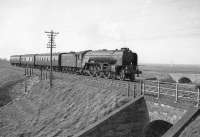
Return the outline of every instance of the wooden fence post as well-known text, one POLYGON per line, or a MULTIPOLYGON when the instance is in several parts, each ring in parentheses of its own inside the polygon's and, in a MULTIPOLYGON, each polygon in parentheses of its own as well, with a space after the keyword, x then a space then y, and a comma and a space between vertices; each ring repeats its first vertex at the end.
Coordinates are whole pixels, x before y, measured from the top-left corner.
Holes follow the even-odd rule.
POLYGON ((24 82, 25 86, 25 93, 27 93, 27 76, 25 74, 25 84, 24 82))
POLYGON ((130 83, 128 81, 127 93, 128 98, 130 95, 130 83))
POLYGON ((143 84, 142 88, 143 86, 142 93, 141 95, 143 95, 145 94, 145 81, 143 81, 142 86, 143 84))
POLYGON ((161 98, 160 97, 160 81, 158 79, 158 88, 157 86, 158 90, 158 94, 157 99, 161 98))
POLYGON ((29 67, 29 76, 32 76, 31 71, 31 67, 29 67))
POLYGON ((33 67, 31 67, 31 72, 33 76, 33 67))
POLYGON ((200 88, 199 86, 198 90, 197 103, 197 107, 199 107, 200 103, 200 88))
POLYGON ((26 68, 25 67, 24 71, 25 69, 24 74, 26 77, 26 68))
POLYGON ((46 81, 48 78, 48 74, 46 70, 46 81))
POLYGON ((175 98, 175 102, 178 102, 178 83, 176 83, 176 89, 175 98))
POLYGON ((40 77, 42 81, 42 67, 41 70, 40 68, 41 72, 40 77))
POLYGON ((135 84, 133 84, 133 98, 135 98, 135 84))

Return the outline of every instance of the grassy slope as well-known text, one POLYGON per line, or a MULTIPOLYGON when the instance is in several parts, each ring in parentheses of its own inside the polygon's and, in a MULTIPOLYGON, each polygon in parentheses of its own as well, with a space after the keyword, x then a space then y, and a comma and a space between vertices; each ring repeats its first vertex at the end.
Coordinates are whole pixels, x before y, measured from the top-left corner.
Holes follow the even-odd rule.
POLYGON ((195 120, 191 122, 189 126, 185 128, 183 132, 181 133, 180 137, 199 137, 200 135, 200 116, 198 116, 195 120))
POLYGON ((39 81, 31 90, 29 94, 23 97, 4 107, 0 112, 0 136, 8 137, 26 134, 36 137, 49 136, 70 136, 74 134, 100 119, 109 114, 113 110, 127 102, 128 100, 125 95, 122 94, 126 89, 118 87, 118 85, 112 85, 112 82, 107 82, 104 80, 92 81, 87 79, 87 77, 81 77, 72 75, 62 74, 58 74, 57 79, 53 81, 55 86, 51 89, 49 88, 48 81, 39 81))
POLYGON ((19 68, 16 68, 10 65, 9 62, 8 62, 4 60, 0 60, 0 106, 2 106, 6 104, 12 100, 12 97, 10 96, 10 92, 9 92, 12 86, 13 86, 18 82, 22 80, 23 80, 23 69, 19 68))

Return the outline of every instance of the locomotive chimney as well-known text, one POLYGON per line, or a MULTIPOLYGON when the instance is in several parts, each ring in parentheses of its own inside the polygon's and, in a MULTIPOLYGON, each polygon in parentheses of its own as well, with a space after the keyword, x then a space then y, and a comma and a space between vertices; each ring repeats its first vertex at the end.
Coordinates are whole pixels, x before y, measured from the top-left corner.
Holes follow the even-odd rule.
POLYGON ((130 48, 126 48, 124 47, 120 49, 123 51, 128 51, 129 49, 130 48))

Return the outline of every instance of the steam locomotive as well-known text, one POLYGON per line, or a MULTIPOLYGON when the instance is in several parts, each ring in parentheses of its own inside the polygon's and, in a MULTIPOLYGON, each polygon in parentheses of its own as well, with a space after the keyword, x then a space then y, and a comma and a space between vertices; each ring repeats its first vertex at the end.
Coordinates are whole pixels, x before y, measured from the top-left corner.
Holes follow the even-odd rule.
MULTIPOLYGON (((95 51, 89 50, 78 52, 71 52, 53 53, 52 56, 52 64, 53 70, 57 71, 66 72, 71 72, 86 75, 90 75, 95 77, 116 78, 122 80, 129 79, 133 81, 134 79, 135 81, 135 74, 139 75, 141 72, 138 68, 138 59, 137 54, 133 52, 127 48, 122 48, 119 50, 97 50, 95 51)), ((49 69, 51 64, 50 54, 46 54, 34 54, 18 55, 14 55, 10 57, 10 61, 11 65, 14 65, 24 67, 30 67, 44 69, 49 69)))

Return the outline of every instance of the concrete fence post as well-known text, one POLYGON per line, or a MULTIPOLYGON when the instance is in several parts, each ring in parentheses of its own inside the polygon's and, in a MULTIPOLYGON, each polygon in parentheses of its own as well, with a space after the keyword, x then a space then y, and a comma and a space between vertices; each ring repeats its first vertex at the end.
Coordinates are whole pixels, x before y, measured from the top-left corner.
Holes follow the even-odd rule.
POLYGON ((160 97, 160 82, 159 79, 157 83, 159 84, 157 85, 158 87, 157 86, 158 93, 157 99, 161 98, 160 97))
POLYGON ((176 87, 175 98, 175 102, 178 102, 178 83, 176 83, 176 87))

